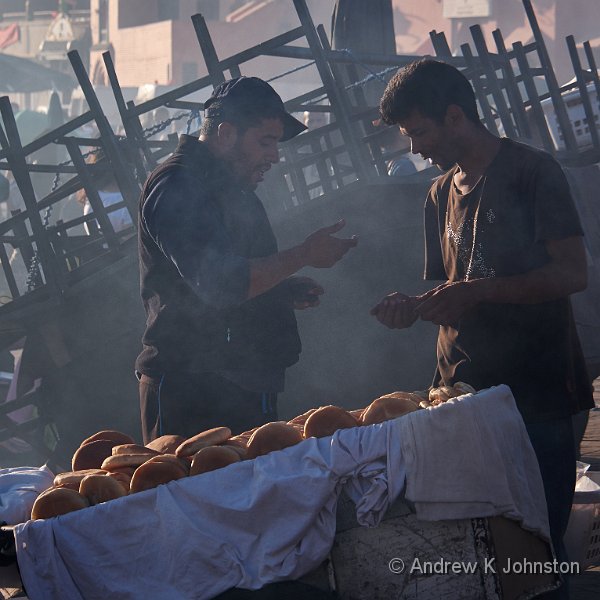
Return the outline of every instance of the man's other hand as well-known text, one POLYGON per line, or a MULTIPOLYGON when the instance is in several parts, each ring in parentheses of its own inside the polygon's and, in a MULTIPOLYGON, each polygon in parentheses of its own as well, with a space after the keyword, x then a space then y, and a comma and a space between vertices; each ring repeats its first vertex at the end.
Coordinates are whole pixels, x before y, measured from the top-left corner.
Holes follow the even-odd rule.
POLYGON ((376 305, 370 310, 370 314, 376 317, 379 322, 391 329, 402 329, 410 327, 417 319, 419 315, 414 311, 420 300, 416 297, 408 296, 398 292, 394 292, 387 295, 376 305))
POLYGON ((287 286, 289 290, 294 309, 299 310, 318 306, 320 302, 319 296, 324 294, 324 289, 310 277, 298 276, 293 276, 286 280, 287 286))
POLYGON ((421 300, 416 308, 416 313, 424 320, 429 321, 437 325, 446 326, 451 326, 459 321, 463 314, 477 304, 479 300, 475 292, 475 288, 468 282, 459 281, 461 282, 446 283, 433 290, 427 298, 421 300))

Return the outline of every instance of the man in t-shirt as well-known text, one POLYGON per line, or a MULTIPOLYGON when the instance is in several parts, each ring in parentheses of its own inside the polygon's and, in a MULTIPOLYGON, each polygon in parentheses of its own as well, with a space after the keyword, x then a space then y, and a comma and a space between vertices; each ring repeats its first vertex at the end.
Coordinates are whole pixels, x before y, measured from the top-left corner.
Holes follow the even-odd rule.
POLYGON ((564 175, 558 163, 547 153, 490 133, 479 119, 474 91, 468 81, 455 67, 433 60, 420 60, 400 70, 389 83, 379 105, 383 121, 396 125, 411 139, 411 150, 447 172, 435 181, 425 203, 426 279, 443 280, 442 284, 417 298, 394 292, 386 297, 370 311, 383 324, 391 328, 408 328, 419 317, 439 326, 435 385, 450 385, 461 380, 479 389, 501 384, 509 384, 537 455, 546 492, 552 540, 559 559, 564 559, 562 540, 568 521, 575 480, 575 464, 571 415, 594 404, 572 316, 568 295, 586 288, 587 272, 581 225, 564 175))

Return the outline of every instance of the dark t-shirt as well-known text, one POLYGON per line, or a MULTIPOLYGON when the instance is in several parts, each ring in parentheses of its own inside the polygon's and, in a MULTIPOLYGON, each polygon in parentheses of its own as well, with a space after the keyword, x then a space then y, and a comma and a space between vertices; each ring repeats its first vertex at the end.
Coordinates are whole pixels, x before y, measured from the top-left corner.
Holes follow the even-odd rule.
MULTIPOLYGON (((482 178, 468 195, 461 195, 453 182, 456 167, 438 179, 431 188, 425 205, 426 279, 457 281, 488 277, 504 277, 524 273, 542 266, 550 260, 544 242, 583 234, 565 176, 557 162, 548 153, 502 138, 500 150, 482 178)), ((566 416, 593 405, 592 391, 586 375, 584 362, 574 325, 569 298, 534 304, 483 303, 470 310, 454 326, 440 326, 437 346, 438 372, 434 383, 464 381, 479 389, 501 384, 510 385, 524 419, 531 422, 566 416)))

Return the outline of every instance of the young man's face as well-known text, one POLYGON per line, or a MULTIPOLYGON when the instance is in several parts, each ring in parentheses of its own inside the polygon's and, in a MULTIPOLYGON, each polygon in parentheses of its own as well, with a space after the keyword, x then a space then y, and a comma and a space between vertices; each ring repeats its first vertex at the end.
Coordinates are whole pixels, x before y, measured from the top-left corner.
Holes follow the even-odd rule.
POLYGON ((259 125, 247 129, 242 135, 238 135, 232 148, 223 156, 229 163, 236 177, 248 188, 254 190, 263 179, 265 173, 271 166, 279 161, 278 143, 282 137, 284 132, 283 124, 279 118, 270 118, 261 120, 259 125))
POLYGON ((452 129, 447 122, 447 118, 442 124, 431 118, 422 115, 420 111, 414 110, 409 116, 398 123, 399 128, 401 133, 410 139, 412 153, 421 155, 423 159, 428 160, 443 170, 447 170, 455 164, 458 158, 452 129))

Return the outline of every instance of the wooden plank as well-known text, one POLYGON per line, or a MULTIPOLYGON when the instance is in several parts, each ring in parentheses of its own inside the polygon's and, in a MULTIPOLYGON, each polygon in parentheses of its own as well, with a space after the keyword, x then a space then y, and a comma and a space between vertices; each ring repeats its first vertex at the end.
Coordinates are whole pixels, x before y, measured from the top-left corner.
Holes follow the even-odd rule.
POLYGON ((161 106, 165 106, 170 102, 186 96, 211 85, 211 80, 210 76, 205 76, 196 80, 183 85, 174 90, 167 92, 147 101, 132 107, 128 105, 130 111, 135 111, 135 114, 143 114, 161 106))
POLYGON ((432 30, 429 34, 436 56, 445 60, 453 56, 450 48, 445 35, 443 32, 437 32, 436 30, 432 30))
POLYGON ((349 118, 351 112, 347 96, 344 91, 337 84, 331 68, 335 68, 335 64, 328 64, 324 57, 323 51, 329 50, 328 41, 323 37, 318 35, 307 7, 304 0, 294 0, 295 7, 304 29, 307 40, 313 54, 316 66, 327 94, 336 123, 339 128, 353 167, 359 179, 366 183, 372 175, 367 162, 362 155, 362 149, 358 146, 357 137, 350 125, 349 118))
MULTIPOLYGON (((575 74, 580 97, 584 110, 593 147, 597 150, 600 149, 600 142, 595 115, 587 87, 587 83, 580 60, 574 37, 570 34, 566 39, 568 50, 575 74)), ((597 100, 595 105, 598 106, 597 100)))
POLYGON ((486 77, 486 85, 493 97, 496 109, 500 117, 506 135, 513 138, 517 137, 517 132, 503 92, 499 84, 496 69, 498 67, 493 65, 490 59, 490 54, 485 41, 481 27, 478 25, 472 25, 470 30, 481 65, 481 67, 486 77))
POLYGON ((5 247, 4 242, 0 242, 0 261, 11 296, 13 300, 19 297, 20 293, 13 273, 5 247))
POLYGON ((129 211, 133 215, 137 214, 137 205, 140 189, 130 168, 127 168, 127 162, 123 153, 118 146, 116 139, 108 120, 105 116, 78 52, 74 50, 67 54, 74 72, 83 92, 99 131, 101 143, 105 154, 113 170, 116 179, 129 211))
POLYGON ((521 74, 521 78, 527 93, 532 113, 533 119, 537 126, 537 130, 544 148, 544 149, 553 154, 556 154, 556 150, 548 129, 548 126, 536 87, 526 55, 520 42, 515 42, 513 45, 514 54, 521 74))
POLYGON ((220 63, 205 20, 201 14, 196 14, 191 17, 194 28, 204 59, 211 80, 214 88, 225 81, 224 73, 220 63))
MULTIPOLYGON (((36 262, 39 258, 39 263, 43 270, 46 283, 51 291, 59 297, 62 293, 62 283, 54 254, 50 245, 39 211, 35 194, 29 174, 25 157, 23 153, 20 138, 9 98, 5 96, 0 99, 0 110, 6 133, 0 129, 0 144, 7 151, 7 156, 13 175, 21 193, 27 212, 36 246, 36 252, 32 260, 36 262)), ((34 273, 30 270, 29 275, 33 277, 34 273)), ((36 280, 37 284, 42 280, 36 280)))
POLYGON ((600 101, 600 77, 598 73, 598 68, 596 64, 595 58, 589 41, 585 41, 583 45, 585 54, 588 62, 589 68, 589 75, 594 83, 598 100, 600 101))
MULTIPOLYGON (((145 137, 137 114, 128 110, 128 105, 125 100, 122 92, 110 52, 104 52, 102 56, 116 103, 127 138, 141 150, 145 157, 150 169, 153 169, 157 163, 153 158, 152 154, 147 145, 145 137)), ((134 155, 134 161, 135 165, 138 170, 145 171, 141 160, 137 151, 134 155)))
POLYGON ((175 109, 180 109, 190 111, 196 110, 199 111, 203 109, 203 104, 199 102, 195 102, 179 100, 172 100, 174 101, 167 102, 164 106, 175 109))
POLYGON ((58 201, 78 191, 82 187, 79 175, 71 178, 63 184, 59 186, 53 191, 40 200, 38 202, 38 207, 42 210, 54 204, 58 201))
MULTIPOLYGON (((339 63, 349 63, 358 60, 366 64, 378 65, 392 67, 401 67, 418 60, 422 59, 424 55, 390 55, 373 53, 357 52, 353 52, 353 58, 349 57, 347 54, 340 50, 331 49, 324 52, 324 57, 327 61, 339 63)), ((313 54, 309 48, 294 46, 282 46, 262 51, 262 55, 285 58, 289 58, 301 60, 313 60, 313 54)), ((448 62, 459 68, 464 68, 465 62, 463 58, 450 56, 448 62)), ((491 59, 495 60, 495 56, 491 59)))
MULTIPOLYGON (((76 169, 71 165, 62 165, 32 164, 28 164, 28 171, 31 173, 35 172, 38 173, 61 173, 63 174, 76 173, 76 169)), ((8 163, 0 162, 0 170, 10 170, 10 166, 8 163)))
POLYGON ((61 141, 60 139, 91 121, 93 117, 89 110, 77 117, 76 117, 70 121, 43 135, 23 147, 23 151, 27 156, 33 153, 47 145, 55 141, 61 141))
POLYGON ((80 178, 88 200, 93 210, 94 216, 97 220, 107 243, 109 250, 117 251, 119 247, 119 242, 111 222, 101 199, 89 173, 89 167, 84 160, 77 144, 73 142, 67 144, 67 149, 73 163, 78 169, 80 178))
POLYGON ((487 92, 481 81, 480 69, 469 45, 465 43, 461 45, 461 50, 470 71, 470 78, 481 109, 484 123, 488 130, 497 135, 499 134, 495 118, 487 96, 487 92))
MULTIPOLYGON (((276 51, 283 50, 286 44, 304 37, 304 28, 301 26, 296 28, 265 41, 222 60, 219 63, 221 70, 230 70, 233 68, 260 56, 268 55, 272 51, 276 51)), ((303 48, 305 55, 307 50, 310 53, 309 49, 303 48)))
POLYGON ((541 65, 545 72, 545 78, 555 111, 563 136, 565 147, 567 151, 577 151, 577 144, 570 120, 555 75, 545 43, 530 0, 522 0, 523 4, 534 38, 536 45, 536 50, 540 60, 541 65))
POLYGON ((524 104, 516 79, 509 54, 506 49, 503 37, 499 29, 495 29, 492 33, 496 46, 499 55, 505 58, 504 63, 502 67, 505 87, 509 100, 510 108, 518 130, 518 135, 529 138, 531 137, 531 132, 525 111, 524 104))

